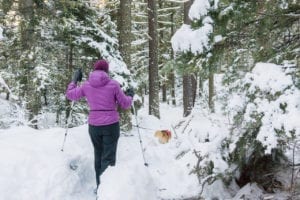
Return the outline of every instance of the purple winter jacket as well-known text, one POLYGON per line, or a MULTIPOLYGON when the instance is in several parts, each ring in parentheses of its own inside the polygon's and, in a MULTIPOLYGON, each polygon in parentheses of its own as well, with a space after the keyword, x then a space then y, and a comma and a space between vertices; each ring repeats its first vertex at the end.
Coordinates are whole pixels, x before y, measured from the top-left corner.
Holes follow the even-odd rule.
POLYGON ((81 86, 77 87, 77 85, 73 82, 69 83, 66 93, 66 95, 69 100, 78 100, 83 97, 85 97, 88 103, 90 109, 88 121, 89 124, 97 126, 102 125, 109 125, 115 123, 119 121, 119 115, 117 111, 118 104, 123 110, 131 107, 132 101, 132 97, 126 96, 122 90, 121 91, 120 84, 116 81, 111 79, 106 72, 100 70, 96 70, 89 74, 88 80, 84 82, 81 86))

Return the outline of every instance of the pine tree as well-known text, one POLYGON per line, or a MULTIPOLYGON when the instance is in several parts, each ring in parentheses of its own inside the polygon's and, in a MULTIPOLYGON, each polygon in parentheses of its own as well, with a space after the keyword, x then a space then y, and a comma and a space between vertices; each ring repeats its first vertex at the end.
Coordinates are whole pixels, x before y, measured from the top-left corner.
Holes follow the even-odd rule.
POLYGON ((135 72, 133 73, 135 81, 137 79, 138 89, 138 94, 143 98, 144 94, 148 94, 148 82, 144 78, 149 75, 147 73, 148 69, 149 55, 148 32, 148 23, 147 18, 148 20, 147 7, 147 0, 141 1, 137 0, 133 0, 132 7, 132 32, 133 36, 132 47, 132 63, 131 70, 135 72))
POLYGON ((163 1, 161 0, 157 2, 159 6, 158 13, 158 36, 159 40, 158 43, 159 49, 158 47, 159 52, 158 56, 159 64, 159 76, 161 80, 160 82, 162 95, 162 101, 165 102, 171 100, 173 105, 176 105, 175 98, 175 75, 174 60, 173 62, 174 54, 171 45, 170 41, 172 36, 173 36, 176 24, 180 20, 176 19, 181 16, 176 12, 180 12, 180 6, 171 1, 163 1))
MULTIPOLYGON (((19 98, 21 103, 26 103, 30 122, 37 128, 43 127, 39 119, 45 117, 44 113, 56 113, 56 122, 59 126, 64 122, 68 115, 70 107, 68 101, 66 101, 64 93, 67 85, 71 78, 76 68, 82 68, 85 73, 85 78, 92 69, 92 63, 99 58, 103 58, 110 61, 111 71, 111 76, 118 80, 126 80, 119 83, 125 86, 130 82, 130 74, 126 67, 119 52, 117 29, 116 23, 111 20, 110 13, 102 7, 94 6, 85 1, 35 1, 28 0, 11 4, 7 1, 1 4, 2 8, 7 13, 2 19, 3 24, 13 25, 4 29, 7 37, 4 43, 5 50, 1 52, 1 57, 5 59, 0 61, 0 68, 5 69, 6 73, 5 80, 12 89, 12 92, 19 98), (21 18, 20 23, 15 23, 15 18, 21 18)), ((86 105, 78 102, 75 108, 76 111, 72 121, 76 124, 82 123, 87 118, 83 115, 88 112, 86 105)))

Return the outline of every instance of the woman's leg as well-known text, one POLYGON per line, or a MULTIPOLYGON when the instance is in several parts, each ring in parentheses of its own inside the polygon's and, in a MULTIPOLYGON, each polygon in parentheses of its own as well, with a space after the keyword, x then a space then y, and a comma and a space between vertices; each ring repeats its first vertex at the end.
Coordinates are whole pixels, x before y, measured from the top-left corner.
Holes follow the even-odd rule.
POLYGON ((109 165, 114 166, 116 162, 116 157, 118 138, 119 140, 120 130, 119 123, 116 123, 105 127, 105 129, 103 132, 103 145, 101 161, 101 170, 100 175, 102 174, 109 165))
POLYGON ((89 134, 94 147, 94 163, 96 178, 97 188, 100 183, 101 168, 102 152, 103 147, 102 142, 103 144, 101 133, 101 128, 97 126, 95 126, 89 125, 89 134))

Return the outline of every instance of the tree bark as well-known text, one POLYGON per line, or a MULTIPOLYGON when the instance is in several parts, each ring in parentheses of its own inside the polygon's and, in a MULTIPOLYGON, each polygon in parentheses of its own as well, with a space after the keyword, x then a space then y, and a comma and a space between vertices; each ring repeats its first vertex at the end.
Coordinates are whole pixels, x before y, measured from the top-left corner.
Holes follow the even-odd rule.
POLYGON ((119 32, 119 49, 124 61, 129 69, 130 69, 131 65, 131 43, 132 39, 131 26, 131 1, 133 0, 120 0, 119 17, 118 23, 119 27, 118 26, 119 32))
MULTIPOLYGON (((159 55, 160 55, 158 61, 159 59, 159 66, 163 66, 165 61, 162 55, 164 51, 165 46, 164 41, 168 39, 165 38, 164 32, 163 30, 164 26, 162 23, 158 23, 159 35, 158 39, 159 43, 158 47, 159 55)), ((163 78, 163 80, 161 80, 161 86, 162 98, 162 102, 166 102, 167 100, 167 93, 168 81, 166 75, 166 73, 162 73, 161 75, 163 78)), ((162 10, 163 8, 163 0, 158 0, 159 10, 162 10)), ((158 17, 159 19, 159 14, 158 17)), ((160 20, 162 20, 161 18, 160 20)))
POLYGON ((213 113, 215 112, 214 105, 213 96, 214 98, 214 75, 211 65, 209 68, 209 107, 211 112, 213 113))
POLYGON ((165 80, 164 80, 162 84, 162 89, 161 87, 162 91, 162 102, 166 102, 167 100, 167 84, 165 80))
POLYGON ((192 75, 191 73, 191 79, 192 89, 191 87, 192 91, 192 107, 196 106, 195 105, 197 93, 197 73, 193 73, 192 75))
POLYGON ((193 107, 192 102, 193 104, 192 98, 193 100, 192 87, 192 82, 191 75, 189 74, 185 74, 187 75, 183 75, 183 105, 184 107, 183 112, 183 116, 185 117, 191 114, 192 109, 193 107))
POLYGON ((191 24, 191 20, 188 15, 190 8, 193 2, 193 0, 189 0, 185 2, 184 5, 184 24, 188 24, 189 25, 191 24))
MULTIPOLYGON (((132 26, 131 19, 131 4, 132 0, 120 0, 120 4, 118 17, 119 41, 119 50, 123 59, 127 66, 130 71, 131 65, 131 43, 132 39, 131 24, 132 26)), ((128 131, 132 129, 131 117, 131 113, 130 109, 126 110, 120 110, 120 119, 121 129, 124 131, 128 131)))
POLYGON ((171 95, 172 105, 176 106, 174 105, 176 105, 175 88, 175 76, 174 72, 171 72, 169 75, 170 88, 171 92, 170 90, 171 95))
MULTIPOLYGON (((191 73, 187 71, 183 76, 183 116, 185 117, 191 114, 191 113, 193 106, 193 84, 193 78, 191 73)), ((187 24, 191 24, 191 21, 188 15, 190 7, 191 7, 193 1, 191 0, 184 2, 184 23, 187 24)))
POLYGON ((37 129, 38 128, 37 124, 37 120, 34 118, 38 115, 41 108, 41 97, 40 92, 35 90, 34 84, 32 80, 34 75, 32 72, 35 67, 35 54, 34 56, 35 48, 35 21, 34 4, 33 0, 24 0, 19 2, 19 11, 22 17, 20 21, 21 39, 20 37, 22 51, 24 52, 24 57, 20 61, 20 67, 23 72, 21 76, 22 83, 21 94, 23 94, 24 99, 26 103, 26 108, 28 112, 28 120, 33 124, 32 127, 37 129))
POLYGON ((158 47, 157 25, 157 9, 156 0, 148 0, 148 17, 149 35, 150 39, 149 40, 149 114, 157 117, 160 118, 159 103, 159 86, 158 65, 158 53, 157 55, 158 47))
MULTIPOLYGON (((74 48, 72 44, 70 44, 69 48, 66 53, 67 65, 68 70, 69 70, 70 78, 71 80, 73 73, 74 69, 73 68, 73 50, 74 48)), ((66 112, 65 123, 67 126, 68 122, 68 118, 73 116, 70 116, 71 112, 71 104, 69 100, 67 98, 66 100, 66 112)))
MULTIPOLYGON (((172 101, 172 105, 176 106, 175 90, 175 75, 174 70, 173 68, 169 75, 169 84, 171 96, 172 101)), ((171 24, 172 22, 171 29, 171 35, 173 36, 175 32, 174 21, 174 12, 172 12, 171 16, 170 14, 171 20, 171 24)), ((174 59, 174 52, 172 48, 171 53, 171 58, 174 59)), ((173 3, 171 3, 172 8, 173 7, 173 3)))
POLYGON ((203 89, 203 76, 202 78, 200 73, 199 80, 199 96, 202 97, 203 89))

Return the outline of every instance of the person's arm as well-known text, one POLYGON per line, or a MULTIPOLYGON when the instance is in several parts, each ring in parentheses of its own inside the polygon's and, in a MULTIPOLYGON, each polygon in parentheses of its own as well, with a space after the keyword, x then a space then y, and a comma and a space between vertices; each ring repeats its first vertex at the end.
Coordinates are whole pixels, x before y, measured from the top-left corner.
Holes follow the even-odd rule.
POLYGON ((66 93, 67 98, 70 100, 75 100, 75 101, 80 99, 81 98, 85 96, 83 90, 83 86, 81 86, 77 87, 77 84, 72 81, 68 86, 66 93))
POLYGON ((78 69, 74 74, 72 81, 68 86, 66 93, 67 98, 70 100, 78 100, 84 96, 83 86, 77 87, 77 82, 80 82, 82 79, 82 73, 81 69, 78 69))
POLYGON ((117 83, 116 94, 116 98, 118 103, 122 109, 126 109, 130 108, 133 100, 133 96, 134 94, 132 93, 128 96, 126 96, 124 92, 123 92, 121 88, 117 83))

